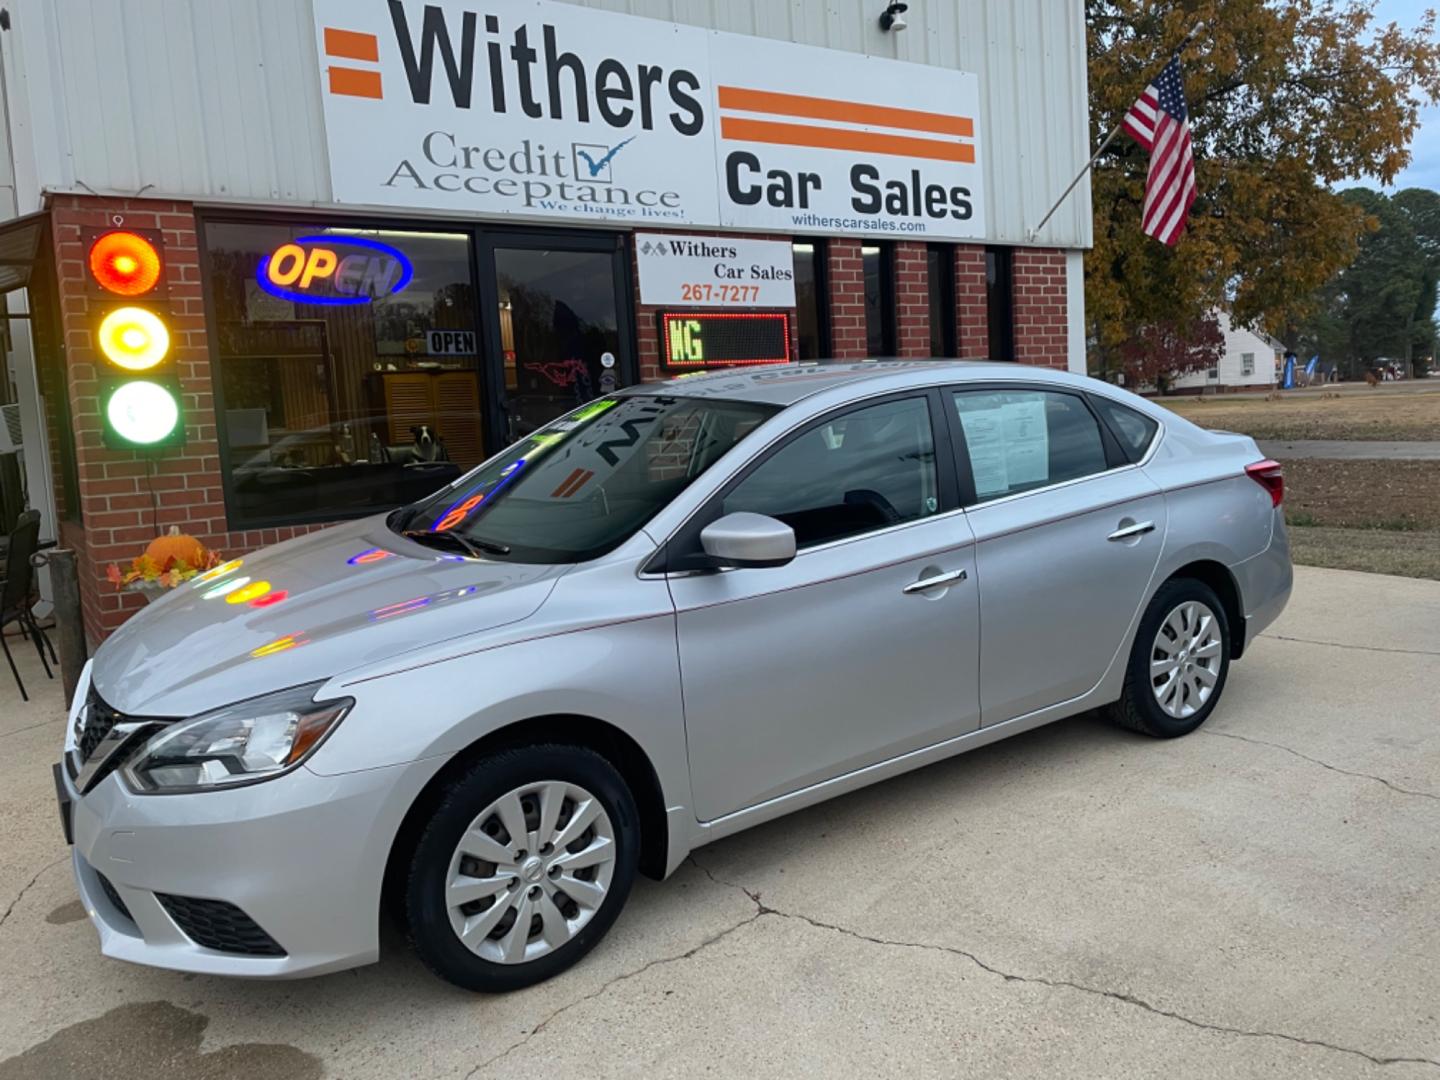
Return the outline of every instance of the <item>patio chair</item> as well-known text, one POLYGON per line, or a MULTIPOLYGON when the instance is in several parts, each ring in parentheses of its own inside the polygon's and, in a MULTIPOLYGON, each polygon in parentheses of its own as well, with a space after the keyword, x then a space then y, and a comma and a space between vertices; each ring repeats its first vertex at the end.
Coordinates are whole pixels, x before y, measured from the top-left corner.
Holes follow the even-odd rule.
POLYGON ((55 658, 53 647, 33 616, 31 608, 35 571, 30 559, 39 548, 40 513, 30 509, 22 513, 10 536, 6 558, 6 576, 0 587, 0 643, 24 701, 28 702, 28 695, 11 653, 4 631, 12 622, 18 624, 24 634, 34 642, 47 676, 54 677, 45 651, 49 648, 51 661, 55 658))

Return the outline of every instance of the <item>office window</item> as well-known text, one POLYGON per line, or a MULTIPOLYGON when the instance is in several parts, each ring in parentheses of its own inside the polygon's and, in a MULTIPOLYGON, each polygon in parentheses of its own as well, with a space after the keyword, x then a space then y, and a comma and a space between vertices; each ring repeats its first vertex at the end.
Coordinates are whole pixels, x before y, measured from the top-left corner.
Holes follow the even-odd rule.
POLYGON ((798 360, 812 360, 828 356, 830 351, 827 315, 827 296, 825 268, 826 248, 823 240, 797 242, 792 243, 797 311, 798 360))
POLYGON ((289 520, 323 520, 371 513, 429 495, 484 459, 475 294, 467 234, 280 224, 209 222, 204 225, 206 281, 212 313, 211 346, 215 370, 217 425, 232 526, 289 520))
POLYGON ((864 244, 861 249, 865 295, 864 310, 868 357, 890 357, 896 354, 894 282, 894 249, 890 243, 864 244))
POLYGON ((958 357, 956 336, 955 285, 954 267, 955 255, 954 248, 949 245, 930 245, 927 250, 927 273, 929 308, 930 354, 934 357, 958 357))
POLYGON ((1013 290, 1013 250, 1009 248, 988 248, 986 252, 987 287, 987 314, 990 360, 1015 360, 1013 290))
POLYGON ((1241 358, 1242 362, 1242 376, 1252 376, 1255 371, 1255 353, 1243 353, 1241 358))

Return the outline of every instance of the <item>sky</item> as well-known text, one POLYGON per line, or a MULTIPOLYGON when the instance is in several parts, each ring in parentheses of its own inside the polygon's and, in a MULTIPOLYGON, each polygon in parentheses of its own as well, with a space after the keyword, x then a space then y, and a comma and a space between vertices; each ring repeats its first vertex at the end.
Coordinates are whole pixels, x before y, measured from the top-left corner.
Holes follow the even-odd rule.
MULTIPOLYGON (((1410 187, 1424 187, 1440 191, 1440 107, 1432 106, 1423 110, 1421 126, 1411 144, 1412 164, 1396 178, 1395 189, 1410 187)), ((1425 10, 1440 7, 1440 0, 1379 0, 1376 9, 1377 20, 1382 23, 1396 22, 1409 30, 1418 24, 1425 10)))

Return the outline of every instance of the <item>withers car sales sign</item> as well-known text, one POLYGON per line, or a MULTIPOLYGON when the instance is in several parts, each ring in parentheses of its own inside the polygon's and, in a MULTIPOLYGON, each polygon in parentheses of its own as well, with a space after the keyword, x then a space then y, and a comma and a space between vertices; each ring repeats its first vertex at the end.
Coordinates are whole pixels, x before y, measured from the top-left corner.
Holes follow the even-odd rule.
POLYGON ((691 27, 541 0, 313 0, 334 199, 346 203, 629 225, 634 227, 687 225, 955 239, 984 237, 978 78, 971 74, 691 27))
POLYGON ((649 305, 716 307, 794 307, 796 303, 794 281, 794 255, 790 242, 732 238, 640 233, 634 237, 641 303, 649 305))

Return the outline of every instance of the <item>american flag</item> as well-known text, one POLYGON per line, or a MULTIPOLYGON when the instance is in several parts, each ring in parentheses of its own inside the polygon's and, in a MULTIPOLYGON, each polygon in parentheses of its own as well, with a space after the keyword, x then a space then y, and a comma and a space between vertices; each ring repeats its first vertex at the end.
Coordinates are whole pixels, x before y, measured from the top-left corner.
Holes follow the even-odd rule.
POLYGON ((1123 123, 1124 129, 1150 153, 1150 159, 1142 221, 1143 232, 1172 247, 1178 242, 1196 195, 1193 147, 1178 58, 1172 57, 1156 81, 1150 85, 1128 112, 1123 123))

